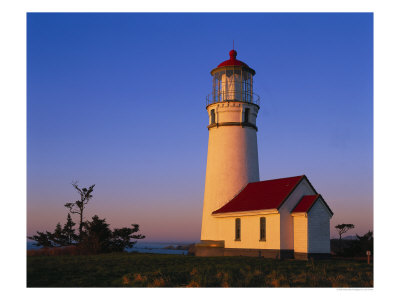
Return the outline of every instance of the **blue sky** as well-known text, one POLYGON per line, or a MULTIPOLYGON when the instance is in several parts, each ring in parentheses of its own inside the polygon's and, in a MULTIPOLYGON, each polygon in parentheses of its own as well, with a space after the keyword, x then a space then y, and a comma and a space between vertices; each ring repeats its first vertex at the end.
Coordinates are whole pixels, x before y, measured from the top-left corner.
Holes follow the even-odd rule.
POLYGON ((70 183, 75 179, 85 186, 96 183, 94 198, 88 208, 87 217, 97 214, 106 218, 114 228, 139 223, 148 240, 186 241, 199 240, 208 138, 205 98, 212 86, 210 71, 227 58, 234 39, 239 58, 255 70, 254 91, 261 96, 261 108, 257 119, 260 169, 261 180, 305 174, 335 213, 331 221, 332 227, 339 223, 354 223, 356 227, 353 233, 363 234, 373 227, 373 15, 368 13, 314 14, 297 13, 209 14, 95 14, 48 14, 32 13, 27 16, 27 97, 28 190, 27 217, 28 235, 38 230, 53 229, 58 221, 64 221, 67 212, 63 205, 77 197, 70 183))

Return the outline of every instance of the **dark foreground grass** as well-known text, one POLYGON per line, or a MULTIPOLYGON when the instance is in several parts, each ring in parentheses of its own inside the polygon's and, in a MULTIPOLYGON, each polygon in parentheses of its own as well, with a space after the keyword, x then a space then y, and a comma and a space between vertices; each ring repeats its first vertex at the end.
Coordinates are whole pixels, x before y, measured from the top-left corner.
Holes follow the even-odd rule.
POLYGON ((355 261, 328 260, 314 261, 278 260, 250 257, 200 257, 172 255, 129 253, 111 254, 84 256, 27 256, 27 287, 34 287, 373 287, 373 267, 365 262, 355 261))

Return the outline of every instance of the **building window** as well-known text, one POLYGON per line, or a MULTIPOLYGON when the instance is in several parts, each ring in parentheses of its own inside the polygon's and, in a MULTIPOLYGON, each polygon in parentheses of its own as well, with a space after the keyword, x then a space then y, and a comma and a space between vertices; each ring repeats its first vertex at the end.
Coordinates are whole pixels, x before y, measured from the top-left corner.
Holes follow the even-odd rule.
POLYGON ((214 124, 215 122, 215 111, 213 108, 211 111, 211 124, 214 124))
POLYGON ((260 241, 266 241, 266 221, 265 217, 261 217, 260 220, 260 241))
POLYGON ((236 218, 235 223, 235 241, 240 241, 241 237, 241 222, 240 218, 236 218))
POLYGON ((249 122, 249 117, 250 109, 248 108, 245 109, 244 118, 244 122, 247 123, 249 122))

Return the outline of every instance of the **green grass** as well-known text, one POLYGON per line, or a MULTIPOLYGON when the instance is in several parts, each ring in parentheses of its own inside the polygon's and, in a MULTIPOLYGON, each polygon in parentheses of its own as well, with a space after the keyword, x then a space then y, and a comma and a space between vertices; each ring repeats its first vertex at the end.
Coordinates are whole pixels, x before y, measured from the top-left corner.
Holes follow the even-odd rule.
POLYGON ((27 287, 34 287, 177 287, 303 287, 373 287, 373 266, 365 262, 333 260, 309 261, 283 260, 284 261, 252 257, 200 257, 172 255, 129 253, 122 253, 118 254, 112 254, 81 256, 27 256, 27 287))

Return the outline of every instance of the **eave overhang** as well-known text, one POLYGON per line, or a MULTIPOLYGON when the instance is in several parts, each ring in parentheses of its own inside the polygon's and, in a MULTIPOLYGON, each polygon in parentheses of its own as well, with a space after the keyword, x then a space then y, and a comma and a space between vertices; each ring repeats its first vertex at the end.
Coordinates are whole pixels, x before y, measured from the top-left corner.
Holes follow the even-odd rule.
POLYGON ((249 216, 260 215, 275 214, 279 214, 278 210, 276 209, 265 209, 263 210, 242 211, 234 212, 218 213, 212 214, 212 216, 220 218, 229 217, 234 217, 249 216))

